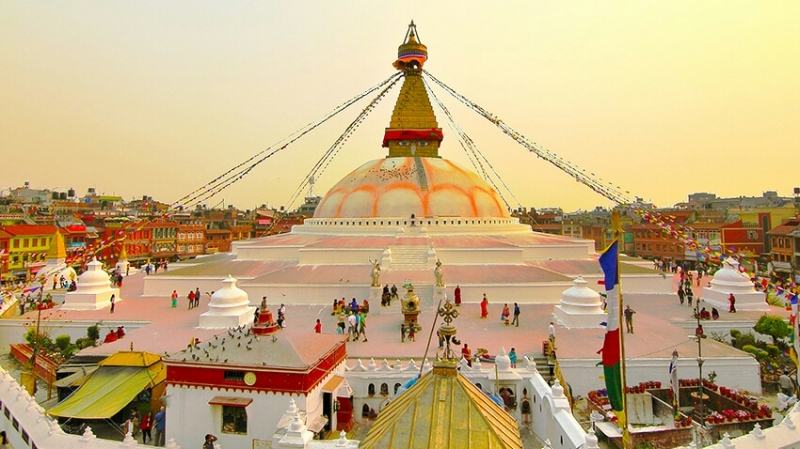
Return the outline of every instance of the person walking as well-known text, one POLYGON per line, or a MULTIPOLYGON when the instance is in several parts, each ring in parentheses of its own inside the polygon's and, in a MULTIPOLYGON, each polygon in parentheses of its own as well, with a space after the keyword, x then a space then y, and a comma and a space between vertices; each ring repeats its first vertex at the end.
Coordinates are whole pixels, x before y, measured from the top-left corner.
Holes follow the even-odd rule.
POLYGON ((454 303, 456 306, 460 306, 462 301, 461 296, 461 290, 459 285, 457 285, 454 291, 454 303))
POLYGON ((729 313, 736 313, 735 303, 736 301, 735 297, 733 293, 730 293, 728 300, 729 304, 729 313))
POLYGON ((110 313, 112 313, 113 315, 115 308, 115 296, 116 295, 112 294, 110 300, 110 313))
POLYGON ((345 318, 344 313, 337 313, 337 334, 343 335, 345 331, 345 318))
POLYGON ((314 326, 314 332, 318 334, 320 334, 322 329, 322 325, 320 319, 316 319, 316 322, 314 326))
POLYGON ((503 307, 500 318, 507 327, 510 323, 509 319, 510 317, 510 310, 508 305, 506 302, 503 307))
POLYGON ((513 346, 508 354, 508 355, 510 362, 511 369, 512 368, 516 368, 517 358, 517 354, 514 347, 513 346))
POLYGON ((363 310, 359 315, 359 320, 358 325, 359 335, 363 335, 363 342, 367 342, 368 341, 366 333, 366 314, 363 310))
POLYGON ((195 292, 195 302, 194 307, 198 307, 200 302, 201 294, 199 287, 196 287, 195 292))
POLYGON ((633 328, 633 316, 636 312, 629 306, 631 305, 627 305, 623 312, 626 325, 626 329, 627 333, 634 333, 633 328))
POLYGON ((195 294, 193 290, 190 290, 190 291, 187 296, 188 300, 188 309, 191 310, 194 306, 194 298, 195 294))
POLYGON ((161 406, 159 410, 155 415, 153 420, 155 429, 155 438, 154 442, 155 446, 164 446, 165 434, 166 415, 164 406, 161 406))
POLYGON ((489 303, 485 293, 484 292, 482 300, 480 304, 481 310, 481 319, 486 319, 488 316, 488 307, 489 303))
POLYGON ((146 412, 148 413, 144 413, 140 422, 140 428, 142 435, 142 444, 147 444, 147 440, 150 439, 152 442, 151 427, 151 412, 146 412))
POLYGON ((356 331, 357 319, 354 312, 351 311, 347 318, 348 326, 348 341, 356 339, 356 331))
POLYGON ((469 348, 467 343, 464 343, 461 351, 462 355, 462 356, 467 362, 468 366, 472 367, 472 356, 470 348, 469 348))
POLYGON ((677 290, 677 294, 679 299, 680 305, 683 305, 685 301, 685 296, 686 296, 683 288, 679 287, 677 290))
POLYGON ((515 327, 519 327, 519 316, 521 312, 521 310, 519 304, 515 302, 514 305, 513 315, 513 319, 511 324, 515 326, 515 327))
POLYGON ((177 306, 177 301, 178 295, 176 290, 173 290, 173 291, 170 297, 171 297, 171 308, 176 308, 177 306))
POLYGON ((692 288, 686 288, 685 292, 687 301, 688 303, 688 305, 691 309, 693 302, 693 292, 692 288))
POLYGON ((406 329, 405 322, 402 322, 400 326, 401 336, 401 343, 405 342, 406 334, 406 329))

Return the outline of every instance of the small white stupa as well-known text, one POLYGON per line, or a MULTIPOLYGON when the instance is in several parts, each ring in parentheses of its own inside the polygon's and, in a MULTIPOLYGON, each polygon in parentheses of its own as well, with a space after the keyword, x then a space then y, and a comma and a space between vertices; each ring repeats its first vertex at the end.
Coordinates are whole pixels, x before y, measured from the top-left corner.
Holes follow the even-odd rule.
POLYGON ((238 327, 245 324, 252 323, 255 310, 255 307, 250 305, 247 292, 237 287, 237 280, 228 274, 228 277, 222 281, 224 286, 213 294, 210 301, 208 311, 200 315, 198 327, 213 329, 238 327))
POLYGON ((753 283, 746 274, 739 271, 739 263, 732 256, 724 260, 720 269, 714 274, 709 287, 703 288, 701 297, 704 302, 718 309, 721 313, 729 310, 729 297, 732 293, 735 298, 735 306, 737 310, 750 310, 765 311, 769 309, 764 292, 756 291, 753 283))
POLYGON ((121 301, 119 289, 112 287, 109 274, 103 270, 102 263, 93 258, 87 265, 87 270, 78 277, 76 291, 65 293, 65 301, 61 308, 65 310, 95 310, 111 306, 110 305, 112 294, 115 298, 115 303, 121 301))
POLYGON ((606 321, 606 314, 603 309, 602 298, 600 294, 587 286, 587 282, 580 276, 573 281, 573 286, 563 291, 560 303, 554 307, 554 317, 555 321, 567 328, 597 328, 602 327, 601 323, 606 321))

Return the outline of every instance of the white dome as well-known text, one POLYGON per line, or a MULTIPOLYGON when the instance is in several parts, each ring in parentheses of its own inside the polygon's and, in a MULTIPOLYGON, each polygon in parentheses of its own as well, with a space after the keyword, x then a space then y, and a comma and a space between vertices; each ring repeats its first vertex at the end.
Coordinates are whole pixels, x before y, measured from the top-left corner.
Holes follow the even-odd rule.
POLYGON ((752 287, 752 283, 746 274, 739 272, 739 262, 732 258, 728 258, 722 263, 722 268, 715 273, 711 282, 712 285, 752 287))
POLYGON ((475 173, 462 168, 450 161, 436 157, 389 157, 368 162, 346 176, 330 189, 315 211, 314 218, 409 217, 413 214, 417 217, 451 216, 464 217, 508 217, 508 213, 497 193, 475 173))
POLYGON ((87 270, 79 276, 77 281, 78 291, 94 290, 99 289, 107 289, 111 287, 110 276, 102 269, 102 263, 93 258, 92 261, 87 264, 87 270))
POLYGON ((498 371, 510 371, 511 367, 511 363, 510 358, 506 353, 505 348, 501 348, 500 352, 495 358, 495 364, 498 371))
POLYGON ((219 314, 224 314, 230 311, 234 311, 238 312, 241 308, 249 306, 249 298, 247 293, 236 286, 237 280, 228 274, 228 277, 222 281, 224 285, 221 289, 217 290, 212 296, 209 305, 209 311, 219 314))
POLYGON ((600 294, 587 286, 587 282, 582 277, 578 276, 573 282, 573 286, 562 292, 562 296, 560 304, 565 311, 576 313, 603 313, 602 306, 602 298, 600 294))

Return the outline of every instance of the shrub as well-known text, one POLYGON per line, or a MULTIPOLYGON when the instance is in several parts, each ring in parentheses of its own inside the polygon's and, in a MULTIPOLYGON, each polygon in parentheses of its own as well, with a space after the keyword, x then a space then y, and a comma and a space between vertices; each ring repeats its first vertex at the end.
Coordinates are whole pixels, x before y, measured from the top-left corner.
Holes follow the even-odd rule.
POLYGON ((88 327, 87 330, 87 337, 92 340, 95 341, 99 339, 100 337, 99 325, 98 324, 94 324, 94 325, 88 327))
POLYGON ((766 346, 766 350, 768 353, 770 357, 774 358, 779 356, 783 351, 776 345, 771 344, 767 344, 766 346))
POLYGON ((742 350, 751 354, 759 361, 765 361, 769 356, 768 352, 757 347, 752 345, 743 345, 742 350))
POLYGON ((730 332, 731 337, 735 339, 739 338, 740 337, 742 333, 737 329, 731 329, 730 332))
POLYGON ((75 341, 75 345, 79 351, 85 348, 90 347, 94 345, 95 341, 87 337, 83 338, 80 338, 75 341))
POLYGON ((772 338, 773 344, 777 345, 778 340, 785 338, 791 335, 792 329, 783 317, 772 315, 762 315, 754 327, 755 331, 761 334, 770 336, 772 338))
POLYGON ((744 347, 749 345, 756 346, 756 341, 755 336, 751 333, 743 333, 738 337, 736 338, 735 345, 737 348, 744 349, 744 347))
POLYGON ((62 353, 70 347, 71 343, 71 337, 65 334, 63 335, 59 335, 55 340, 55 345, 62 353))

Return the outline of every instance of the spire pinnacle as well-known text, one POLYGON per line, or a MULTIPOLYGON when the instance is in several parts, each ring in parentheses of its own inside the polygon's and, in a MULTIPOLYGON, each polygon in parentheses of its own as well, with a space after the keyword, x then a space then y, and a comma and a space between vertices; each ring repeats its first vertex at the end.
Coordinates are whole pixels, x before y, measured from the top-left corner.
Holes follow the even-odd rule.
POLYGON ((383 147, 389 147, 389 157, 438 157, 438 149, 443 137, 442 130, 438 126, 422 77, 422 68, 427 58, 427 47, 419 41, 419 36, 413 20, 409 25, 402 44, 398 47, 398 57, 393 64, 395 68, 402 71, 404 75, 403 85, 394 108, 390 124, 384 133, 383 147))

